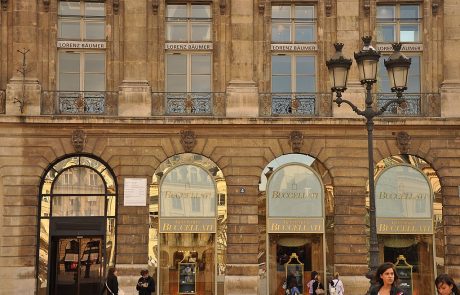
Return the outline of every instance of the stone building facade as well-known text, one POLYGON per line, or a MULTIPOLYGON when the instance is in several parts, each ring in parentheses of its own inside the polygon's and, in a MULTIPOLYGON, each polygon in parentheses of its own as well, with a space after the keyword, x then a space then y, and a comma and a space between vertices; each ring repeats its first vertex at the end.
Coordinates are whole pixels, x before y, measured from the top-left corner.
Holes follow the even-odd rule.
MULTIPOLYGON (((299 254, 297 264, 302 266, 300 284, 304 285, 312 270, 319 270, 324 282, 335 272, 339 272, 349 294, 364 294, 368 287, 367 273, 369 245, 367 136, 364 121, 347 106, 338 107, 333 101, 325 61, 333 55, 333 42, 343 42, 346 57, 362 48, 360 36, 374 36, 373 45, 386 56, 390 42, 402 41, 404 53, 413 59, 406 105, 392 109, 375 120, 374 151, 377 185, 384 169, 399 165, 420 172, 428 185, 431 229, 394 229, 389 236, 379 230, 380 260, 393 259, 401 248, 414 273, 410 284, 417 294, 434 294, 434 275, 445 271, 460 281, 460 109, 460 58, 456 51, 460 44, 460 0, 193 0, 108 0, 104 1, 2 0, 0 14, 0 267, 0 294, 64 294, 61 287, 71 284, 73 294, 94 294, 99 286, 85 292, 85 279, 94 275, 100 285, 109 266, 117 266, 120 286, 128 294, 134 294, 139 271, 147 267, 157 282, 157 294, 277 294, 288 275, 286 255, 299 254), (276 192, 274 178, 287 167, 313 177, 294 185, 310 190, 311 181, 319 182, 319 230, 270 230, 272 211, 265 192, 276 192), (203 210, 204 199, 183 193, 193 185, 202 197, 209 193, 216 208, 203 210), (196 207, 196 213, 161 210, 170 201, 172 206, 196 207), (189 279, 181 278, 181 271, 193 273, 194 289, 181 289, 189 279), (125 196, 141 196, 146 188, 144 204, 130 204, 125 196), (167 221, 186 225, 168 230, 167 221), (132 181, 146 180, 144 187, 127 184, 132 181), (174 203, 182 197, 190 199, 190 203, 174 203)), ((357 66, 352 65, 344 97, 362 108, 366 92, 360 83, 357 66)), ((390 96, 385 93, 385 77, 379 72, 379 81, 372 90, 376 106, 390 96)), ((414 178, 409 178, 396 194, 414 192, 414 178)), ((300 213, 292 218, 309 226, 312 220, 300 213)))

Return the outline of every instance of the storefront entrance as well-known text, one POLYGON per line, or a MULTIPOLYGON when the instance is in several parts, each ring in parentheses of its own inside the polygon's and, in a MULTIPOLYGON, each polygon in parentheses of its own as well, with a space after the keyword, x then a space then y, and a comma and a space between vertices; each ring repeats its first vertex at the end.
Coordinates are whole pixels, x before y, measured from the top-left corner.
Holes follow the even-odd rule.
POLYGON ((74 236, 72 237, 53 237, 51 241, 50 262, 51 269, 50 272, 50 294, 69 295, 92 294, 100 294, 104 269, 103 271, 102 254, 103 236, 74 236))

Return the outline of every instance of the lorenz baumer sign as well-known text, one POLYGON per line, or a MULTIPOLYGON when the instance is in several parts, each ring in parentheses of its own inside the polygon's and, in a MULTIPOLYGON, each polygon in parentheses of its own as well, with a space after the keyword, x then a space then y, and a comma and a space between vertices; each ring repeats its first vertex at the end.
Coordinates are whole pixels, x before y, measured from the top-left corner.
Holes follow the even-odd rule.
POLYGON ((401 164, 385 168, 376 180, 375 193, 376 200, 377 232, 380 234, 433 234, 432 206, 433 202, 433 194, 429 181, 423 172, 413 166, 401 164))
POLYGON ((176 167, 167 172, 162 178, 160 186, 160 209, 159 228, 161 233, 185 233, 189 232, 200 233, 211 233, 216 232, 217 203, 216 202, 216 186, 213 178, 208 171, 198 165, 185 164, 176 167))
POLYGON ((287 164, 275 170, 268 180, 267 187, 267 233, 324 233, 324 200, 323 185, 320 178, 315 171, 308 166, 300 164, 287 164))

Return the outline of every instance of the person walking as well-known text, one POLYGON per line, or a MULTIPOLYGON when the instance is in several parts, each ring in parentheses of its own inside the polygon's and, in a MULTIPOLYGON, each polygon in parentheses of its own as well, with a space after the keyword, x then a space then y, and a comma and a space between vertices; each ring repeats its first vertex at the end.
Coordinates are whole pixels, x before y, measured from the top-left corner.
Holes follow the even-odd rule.
POLYGON ((379 266, 377 270, 375 275, 374 280, 377 284, 370 289, 370 295, 405 295, 397 286, 398 282, 398 276, 396 272, 394 264, 389 262, 385 262, 379 266))
POLYGON ((325 294, 325 292, 323 284, 321 282, 321 276, 318 274, 316 277, 314 282, 313 283, 313 294, 319 295, 320 294, 325 294))
POLYGON ((459 289, 453 279, 449 275, 445 274, 440 274, 435 280, 435 284, 437 291, 439 295, 460 295, 460 293, 459 289))
POLYGON ((312 271, 311 274, 311 279, 307 284, 308 290, 310 295, 314 294, 313 291, 313 284, 315 281, 318 274, 318 272, 314 271, 312 271))
POLYGON ((151 295, 153 291, 154 293, 155 291, 155 283, 154 279, 150 276, 149 277, 149 273, 147 269, 140 271, 140 273, 141 277, 140 277, 136 286, 136 290, 138 290, 139 294, 140 295, 151 295))
POLYGON ((338 272, 335 272, 334 277, 330 282, 329 285, 331 295, 344 295, 344 286, 342 281, 340 280, 338 272))

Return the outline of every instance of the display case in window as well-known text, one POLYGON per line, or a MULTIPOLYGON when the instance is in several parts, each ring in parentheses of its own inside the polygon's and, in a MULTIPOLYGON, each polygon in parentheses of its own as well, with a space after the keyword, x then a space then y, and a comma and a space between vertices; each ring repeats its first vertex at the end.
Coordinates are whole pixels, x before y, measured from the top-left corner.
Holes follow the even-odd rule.
POLYGON ((196 262, 192 262, 185 257, 182 261, 178 263, 178 273, 179 277, 178 281, 178 285, 179 294, 196 294, 196 280, 197 266, 196 262))
POLYGON ((405 295, 412 295, 413 293, 413 275, 412 277, 413 266, 407 263, 406 259, 403 255, 399 255, 395 264, 395 268, 398 276, 399 278, 399 288, 403 291, 405 295))
POLYGON ((299 293, 303 295, 304 285, 303 287, 304 277, 304 264, 300 262, 299 258, 296 253, 292 253, 290 257, 288 262, 285 265, 286 281, 286 287, 290 289, 294 288, 292 287, 296 287, 299 289, 299 293))

